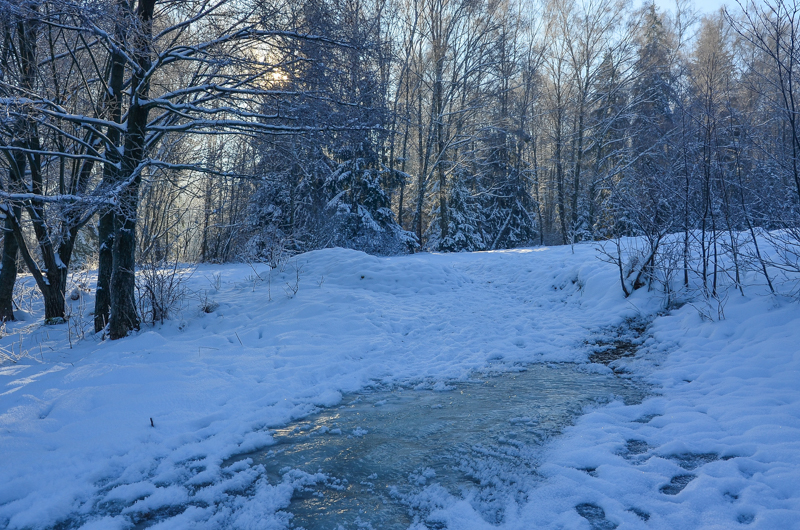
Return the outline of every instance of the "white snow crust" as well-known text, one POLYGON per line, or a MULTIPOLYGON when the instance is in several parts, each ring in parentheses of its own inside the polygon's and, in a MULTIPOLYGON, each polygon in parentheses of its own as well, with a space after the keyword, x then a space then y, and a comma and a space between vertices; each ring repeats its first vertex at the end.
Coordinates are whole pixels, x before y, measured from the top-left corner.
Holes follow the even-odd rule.
MULTIPOLYGON (((0 529, 46 528, 73 520, 88 529, 130 529, 133 520, 153 516, 162 521, 152 528, 285 528, 291 523, 286 509, 293 492, 326 478, 288 470, 280 484, 269 484, 247 460, 225 467, 225 459, 273 444, 268 430, 340 401, 343 394, 373 385, 403 382, 446 391, 449 383, 489 366, 498 371, 533 362, 587 362, 593 337, 632 318, 654 318, 638 356, 623 363, 626 369, 654 386, 654 395, 635 406, 616 402, 590 411, 547 447, 539 473, 544 477, 520 506, 510 500, 501 528, 648 528, 659 529, 800 528, 800 305, 791 299, 766 295, 758 284, 728 296, 722 320, 702 319, 695 303, 662 314, 663 296, 641 289, 625 300, 614 267, 597 259, 593 245, 491 252, 380 258, 344 249, 317 250, 294 258, 282 272, 246 265, 200 266, 189 282, 196 295, 176 318, 113 343, 92 335, 69 348, 68 326, 41 326, 30 321, 10 324, 0 342, 7 359, 0 365, 0 529), (575 506, 599 507, 603 516, 588 520, 575 506), (219 304, 211 314, 198 309, 203 295, 219 304), (683 489, 669 487, 675 476, 688 483, 683 489)), ((431 476, 420 500, 434 506, 430 519, 457 530, 497 528, 481 519, 467 500, 449 497, 431 476)), ((592 364, 602 374, 611 370, 592 364)))

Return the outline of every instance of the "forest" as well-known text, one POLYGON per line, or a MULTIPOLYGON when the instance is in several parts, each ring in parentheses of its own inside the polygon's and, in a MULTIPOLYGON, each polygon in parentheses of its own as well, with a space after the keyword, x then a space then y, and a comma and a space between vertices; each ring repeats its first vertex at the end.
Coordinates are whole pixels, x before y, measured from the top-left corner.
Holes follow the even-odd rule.
POLYGON ((46 323, 64 323, 69 274, 78 269, 98 270, 93 328, 115 340, 170 315, 177 267, 185 263, 259 262, 274 267, 303 251, 339 246, 379 255, 492 250, 601 241, 601 258, 615 264, 625 297, 640 288, 689 289, 714 299, 723 284, 738 287, 745 271, 755 272, 774 293, 772 271, 800 271, 800 7, 795 0, 750 1, 702 17, 684 0, 669 10, 617 0, 51 0, 2 0, 0 4, 0 207, 3 225, 0 320, 14 320, 15 286, 20 275, 31 274, 43 300, 46 323), (758 247, 765 237, 777 251, 766 257, 758 247))

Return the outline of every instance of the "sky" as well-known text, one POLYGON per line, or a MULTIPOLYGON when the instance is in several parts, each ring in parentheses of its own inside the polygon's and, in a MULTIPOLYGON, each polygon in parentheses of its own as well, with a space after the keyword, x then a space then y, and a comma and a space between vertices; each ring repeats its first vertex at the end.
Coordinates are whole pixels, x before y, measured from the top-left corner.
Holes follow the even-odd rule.
MULTIPOLYGON (((735 1, 728 0, 727 2, 723 0, 696 0, 695 4, 698 10, 703 13, 711 13, 717 11, 721 7, 726 4, 731 8, 735 7, 735 1)), ((674 2, 668 2, 668 0, 661 0, 661 2, 668 3, 672 4, 674 2)))
MULTIPOLYGON (((730 9, 737 9, 736 0, 695 0, 694 4, 699 14, 710 14, 719 10, 723 5, 727 5, 730 9)), ((656 0, 656 4, 661 8, 665 10, 674 10, 675 2, 674 0, 656 0)))

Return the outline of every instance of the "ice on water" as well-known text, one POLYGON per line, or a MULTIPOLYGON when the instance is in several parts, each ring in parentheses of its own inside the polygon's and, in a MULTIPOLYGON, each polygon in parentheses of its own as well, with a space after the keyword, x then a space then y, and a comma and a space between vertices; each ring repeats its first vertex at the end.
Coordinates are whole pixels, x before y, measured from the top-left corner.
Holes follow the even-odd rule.
POLYGON ((324 473, 328 479, 297 492, 288 509, 293 515, 293 525, 311 530, 327 530, 357 528, 406 529, 416 521, 425 521, 433 509, 466 498, 488 523, 501 523, 509 498, 521 502, 537 479, 536 471, 543 443, 559 433, 584 408, 617 399, 630 403, 641 401, 645 389, 622 378, 579 371, 574 364, 539 364, 520 372, 478 377, 465 382, 449 383, 449 390, 397 388, 348 396, 340 406, 328 409, 272 432, 277 444, 264 451, 239 456, 235 459, 251 458, 255 466, 262 465, 269 480, 277 485, 289 469, 324 473))

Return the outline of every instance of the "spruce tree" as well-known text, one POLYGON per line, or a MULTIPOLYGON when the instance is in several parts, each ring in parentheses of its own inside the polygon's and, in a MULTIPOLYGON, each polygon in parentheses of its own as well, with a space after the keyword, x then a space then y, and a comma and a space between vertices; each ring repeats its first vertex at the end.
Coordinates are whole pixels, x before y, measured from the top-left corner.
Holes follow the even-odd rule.
POLYGON ((481 230, 480 205, 472 196, 464 178, 454 178, 447 195, 447 202, 449 206, 447 235, 438 242, 438 251, 449 252, 476 251, 485 249, 484 235, 481 230))
POLYGON ((406 252, 414 248, 416 239, 412 234, 403 230, 396 221, 388 195, 381 186, 381 174, 376 153, 365 143, 361 143, 355 150, 343 149, 338 152, 338 166, 326 179, 324 185, 325 195, 328 199, 324 210, 328 220, 326 232, 331 245, 352 248, 374 254, 386 255, 406 252))

